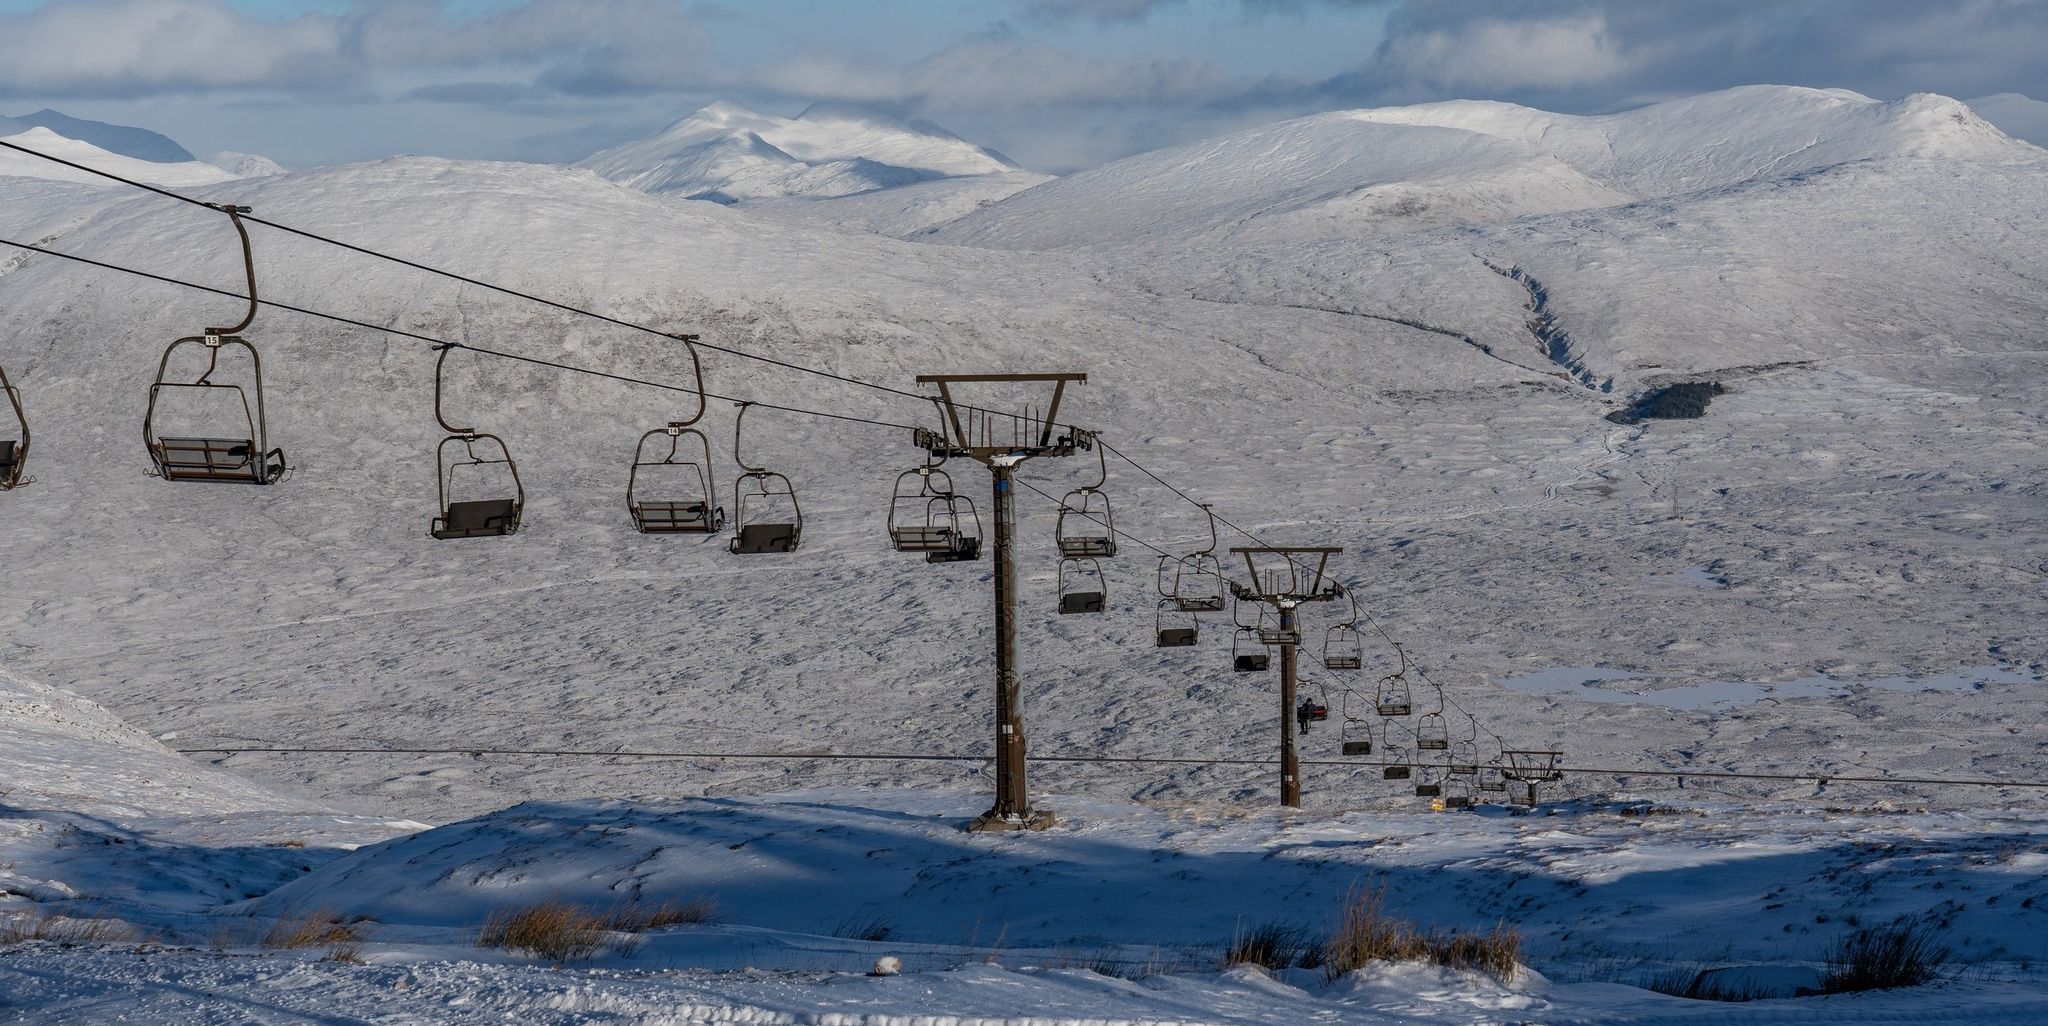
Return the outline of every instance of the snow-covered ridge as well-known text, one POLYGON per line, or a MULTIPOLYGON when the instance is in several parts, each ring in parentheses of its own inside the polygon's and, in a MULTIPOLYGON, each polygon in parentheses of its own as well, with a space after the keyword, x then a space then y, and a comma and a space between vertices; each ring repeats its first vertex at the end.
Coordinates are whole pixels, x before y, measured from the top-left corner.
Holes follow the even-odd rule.
MULTIPOLYGON (((37 127, 5 138, 7 142, 93 168, 154 184, 175 187, 205 186, 234 180, 241 176, 209 164, 196 161, 161 163, 116 154, 86 142, 68 138, 46 128, 37 127)), ((0 148, 0 176, 15 176, 122 188, 117 183, 13 150, 0 148)))
POLYGON ((707 106, 651 137, 605 150, 575 164, 642 191, 730 201, 786 196, 839 196, 947 177, 996 174, 1019 170, 1007 157, 964 140, 928 122, 907 123, 877 113, 817 104, 793 118, 780 118, 725 101, 707 106))
POLYGON ((1242 238, 1274 241, 1390 233, 1447 224, 1466 224, 1669 197, 1858 160, 1912 158, 1983 162, 2039 160, 2042 150, 2010 138, 1959 101, 1926 93, 1886 102, 1845 91, 1753 85, 1665 102, 1610 116, 1564 115, 1493 101, 1458 101, 1319 114, 1133 157, 1049 182, 930 231, 932 241, 1020 248, 1062 248, 1139 240, 1242 238))

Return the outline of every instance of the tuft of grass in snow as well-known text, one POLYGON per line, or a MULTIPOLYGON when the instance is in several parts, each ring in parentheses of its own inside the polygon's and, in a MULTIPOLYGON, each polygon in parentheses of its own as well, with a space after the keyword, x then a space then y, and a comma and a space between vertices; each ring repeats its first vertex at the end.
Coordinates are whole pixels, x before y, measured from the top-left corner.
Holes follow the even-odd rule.
POLYGON ((282 917, 273 923, 262 939, 262 945, 266 947, 293 950, 352 943, 361 939, 353 924, 345 921, 341 915, 328 908, 317 908, 282 917))
POLYGON ((119 919, 91 915, 79 917, 33 914, 0 921, 0 945, 18 944, 34 941, 47 941, 66 945, 138 943, 149 939, 132 925, 119 919))
POLYGON ((1822 992, 1830 994, 1918 986, 1941 978, 1950 962, 1951 949, 1941 943, 1939 931, 1931 924, 1902 919, 1889 925, 1863 928, 1843 936, 1827 960, 1822 975, 1822 992))
POLYGON ((1702 963, 1673 967, 1653 975, 1639 983, 1645 989, 1685 999, 1738 1003, 1778 996, 1770 988, 1755 984, 1743 985, 1713 971, 1714 967, 1702 963))
POLYGON ((1460 931, 1424 931, 1411 922, 1392 915, 1385 907, 1385 887, 1354 889, 1347 897, 1336 928, 1323 945, 1323 972, 1330 981, 1374 962, 1426 960, 1448 968, 1481 970, 1503 981, 1511 980, 1520 964, 1521 934, 1504 922, 1483 933, 1460 931))
POLYGON ((631 934, 666 926, 704 924, 716 921, 716 900, 707 896, 652 904, 626 903, 600 910, 555 899, 516 909, 492 912, 478 936, 478 946, 523 951, 558 963, 589 958, 601 950, 630 951, 634 943, 631 934))
POLYGON ((846 917, 830 928, 829 935, 839 938, 873 942, 885 941, 894 933, 893 923, 879 914, 865 914, 846 917))
POLYGON ((1228 965, 1256 965, 1273 971, 1297 966, 1313 968, 1322 961, 1321 952, 1307 930, 1299 925, 1279 922, 1269 922, 1246 929, 1241 926, 1226 948, 1224 961, 1228 965))

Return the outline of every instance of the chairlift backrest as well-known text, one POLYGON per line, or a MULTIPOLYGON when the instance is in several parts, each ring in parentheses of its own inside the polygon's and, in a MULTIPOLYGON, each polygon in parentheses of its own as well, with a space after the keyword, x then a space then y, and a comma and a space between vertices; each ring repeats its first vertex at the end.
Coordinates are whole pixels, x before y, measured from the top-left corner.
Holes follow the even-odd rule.
POLYGON ((1155 611, 1155 631, 1157 647, 1190 647, 1198 644, 1200 616, 1182 611, 1172 600, 1166 599, 1159 603, 1155 611))

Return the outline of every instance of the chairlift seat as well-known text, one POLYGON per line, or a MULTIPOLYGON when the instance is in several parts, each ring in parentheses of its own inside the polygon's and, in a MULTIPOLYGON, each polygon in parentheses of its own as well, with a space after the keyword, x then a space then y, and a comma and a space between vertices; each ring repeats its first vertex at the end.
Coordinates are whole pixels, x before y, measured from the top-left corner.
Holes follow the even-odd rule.
POLYGON ((955 549, 959 534, 953 527, 936 525, 912 525, 895 528, 891 533, 897 551, 912 551, 931 552, 955 549))
POLYGON ((1213 595, 1176 597, 1175 602, 1178 609, 1184 612, 1216 612, 1225 609, 1225 600, 1221 594, 1213 595))
POLYGON ((1402 780, 1409 779, 1411 775, 1409 766, 1403 765, 1393 765, 1385 767, 1383 774, 1383 779, 1392 780, 1402 780))
POLYGON ((1358 755, 1368 755, 1372 753, 1372 742, 1368 740, 1352 740, 1343 742, 1342 749, 1342 754, 1347 756, 1358 755))
POLYGON ((1377 714, 1383 717, 1396 717, 1407 716, 1411 714, 1411 705, 1402 701, 1402 703, 1381 703, 1376 708, 1377 714))
POLYGON ((1238 672, 1263 672, 1268 670, 1270 663, 1268 654, 1261 652, 1235 655, 1234 660, 1234 670, 1238 672))
POLYGON ((1071 592, 1060 595, 1059 613, 1064 614, 1103 613, 1105 608, 1105 593, 1100 591, 1091 592, 1071 592))
POLYGON ((798 526, 791 523, 744 524, 730 544, 730 551, 736 554, 787 553, 794 551, 798 543, 798 526))
POLYGON ((926 561, 935 564, 979 560, 981 553, 981 539, 977 537, 956 535, 953 544, 942 550, 927 552, 926 561))
POLYGON ((1447 739, 1423 737, 1418 739, 1416 746, 1419 750, 1447 750, 1449 746, 1447 739))
POLYGON ((722 530, 724 519, 723 508, 713 508, 707 513, 707 503, 647 502, 635 502, 630 509, 637 528, 643 533, 712 533, 722 530))
POLYGON ((1476 775, 1478 771, 1478 765, 1471 763, 1465 763, 1451 762, 1448 767, 1448 772, 1455 775, 1468 776, 1476 775))
POLYGON ((1301 718, 1313 722, 1323 722, 1328 720, 1328 709, 1326 705, 1303 705, 1300 713, 1301 718))
POLYGON ((0 479, 10 476, 17 463, 17 442, 11 439, 6 440, 0 440, 0 479))
POLYGON ((1434 783, 1417 783, 1414 788, 1415 795, 1419 797, 1441 797, 1441 785, 1434 783))
POLYGON ((441 518, 437 518, 430 533, 433 538, 443 540, 467 538, 504 536, 515 532, 519 525, 520 513, 517 502, 512 499, 458 501, 450 503, 441 518))
POLYGON ((1197 628, 1189 627, 1177 627, 1157 629, 1157 647, 1190 647, 1198 644, 1197 628))
POLYGON ((1361 657, 1354 655, 1334 655, 1325 657, 1324 664, 1327 669, 1354 670, 1362 668, 1363 662, 1361 657))
POLYGON ((1471 808, 1473 801, 1470 795, 1454 794, 1445 797, 1445 808, 1449 810, 1459 810, 1471 808))
POLYGON ((189 438, 164 437, 158 440, 155 451, 162 478, 173 481, 213 481, 267 484, 283 473, 285 462, 282 450, 274 450, 259 457, 254 456, 256 445, 251 439, 189 438))
POLYGON ((1115 538, 1110 536, 1067 536, 1059 538, 1059 547, 1061 555, 1070 558, 1085 558, 1114 557, 1117 549, 1115 538))
POLYGON ((1482 777, 1476 785, 1478 790, 1489 792, 1505 792, 1507 788, 1505 779, 1490 779, 1482 777))
POLYGON ((1299 644, 1300 638, 1298 630, 1273 628, 1261 628, 1258 633, 1262 644, 1275 645, 1299 644))

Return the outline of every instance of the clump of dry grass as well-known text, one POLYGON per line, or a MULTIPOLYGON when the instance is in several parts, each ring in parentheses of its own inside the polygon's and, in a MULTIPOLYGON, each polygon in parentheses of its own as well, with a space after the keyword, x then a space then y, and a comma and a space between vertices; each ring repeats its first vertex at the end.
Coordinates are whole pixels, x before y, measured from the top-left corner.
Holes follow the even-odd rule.
POLYGON ((1936 926, 1902 919, 1889 925, 1859 929, 1843 937, 1828 958, 1822 977, 1822 992, 1829 994, 1919 986, 1941 978, 1951 960, 1951 949, 1942 943, 1936 926))
POLYGON ((716 901, 708 896, 653 904, 627 903, 599 910, 556 899, 520 908, 495 911, 487 919, 477 941, 479 946, 522 951, 556 962, 577 961, 607 949, 626 951, 634 944, 630 934, 667 926, 701 924, 716 921, 716 901))
POLYGON ((1306 929, 1298 925, 1274 922, 1262 924, 1246 929, 1241 926, 1226 948, 1225 961, 1226 965, 1255 965, 1274 970, 1299 966, 1312 968, 1319 963, 1321 953, 1306 929))
POLYGON ((1348 894, 1338 924, 1323 946, 1323 972, 1331 981, 1373 962, 1426 960, 1445 967, 1482 970, 1504 981, 1512 978, 1519 964, 1520 933, 1503 923, 1481 934, 1462 931, 1423 931, 1414 924, 1391 914, 1385 907, 1385 885, 1372 889, 1359 888, 1348 894))
POLYGON ((17 944, 35 941, 46 941, 68 945, 137 943, 148 939, 132 925, 122 920, 94 915, 72 916, 33 914, 0 921, 0 944, 17 944))
POLYGON ((330 908, 317 908, 282 917, 274 922, 261 940, 264 947, 295 950, 354 943, 362 939, 354 923, 349 922, 330 908))

